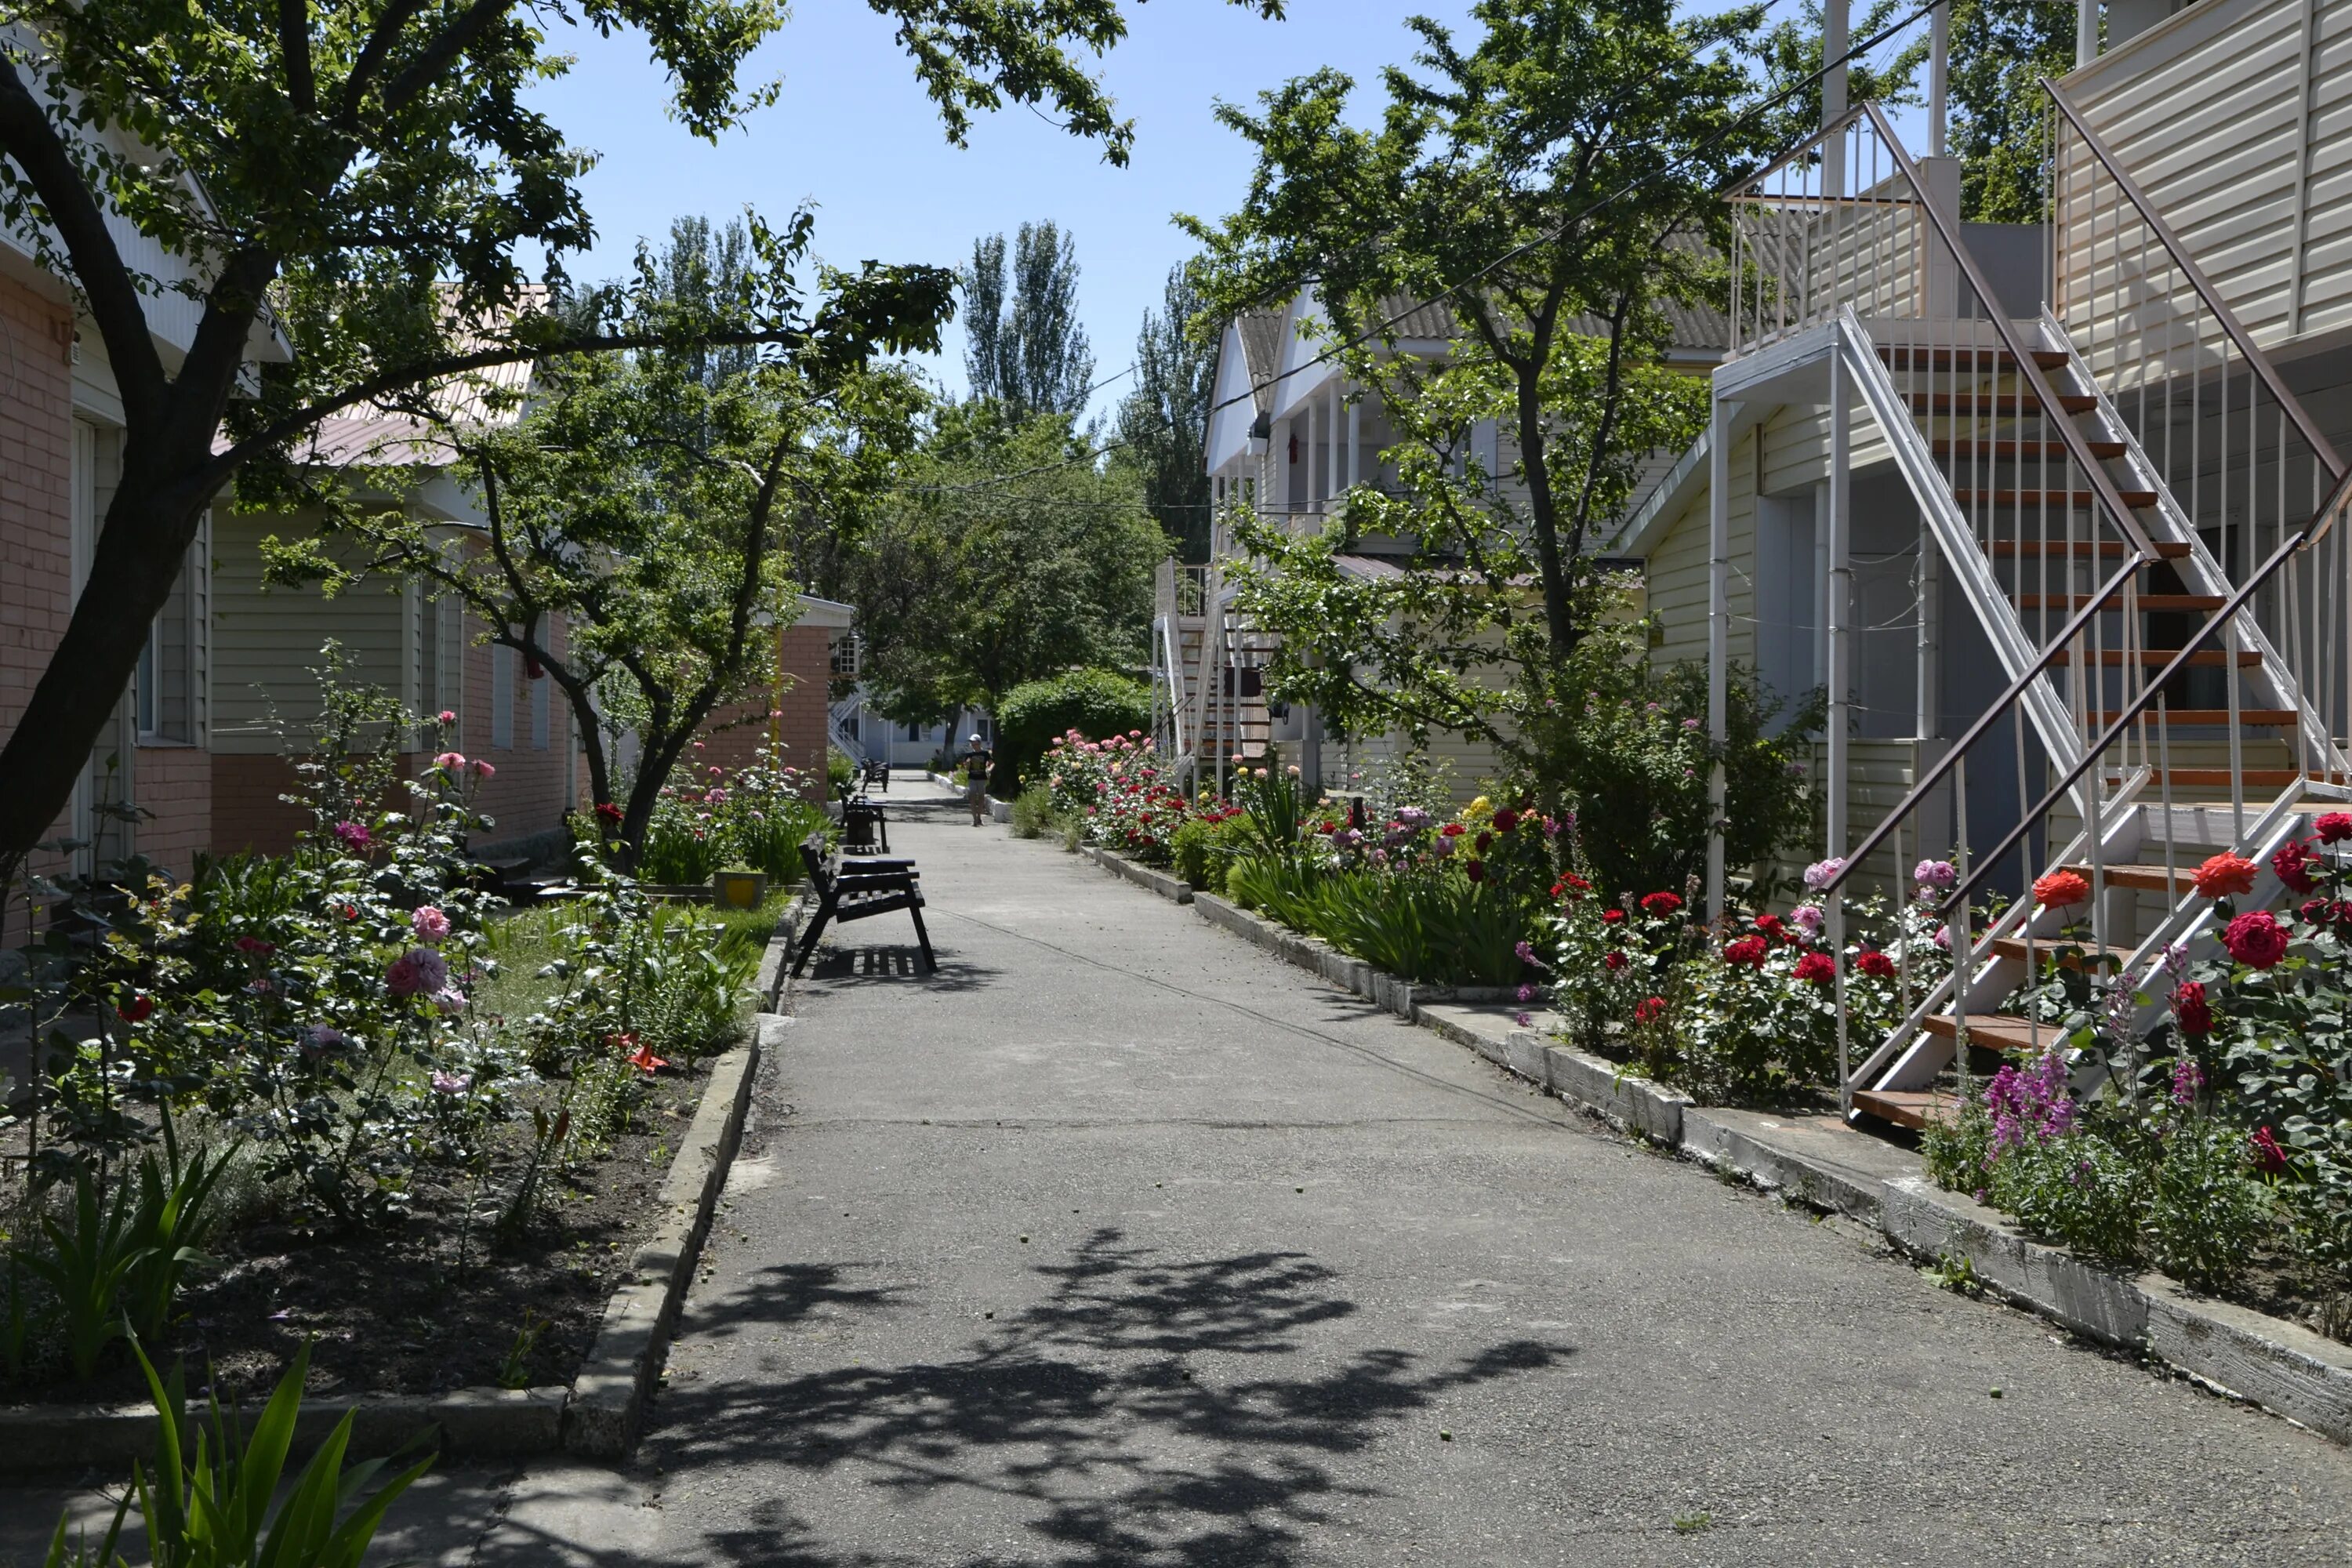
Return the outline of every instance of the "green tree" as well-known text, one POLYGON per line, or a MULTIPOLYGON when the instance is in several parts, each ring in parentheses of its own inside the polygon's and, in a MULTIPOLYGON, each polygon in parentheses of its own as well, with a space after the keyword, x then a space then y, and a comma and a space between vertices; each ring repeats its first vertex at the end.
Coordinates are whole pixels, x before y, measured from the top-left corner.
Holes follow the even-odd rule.
POLYGON ((1953 0, 1949 84, 1952 150, 1962 159, 1961 205, 1963 218, 1978 222, 2037 223, 2049 216, 2047 102, 2039 84, 2043 78, 2063 75, 2074 67, 2076 18, 2074 6, 1981 0, 1953 0))
POLYGON ((1016 420, 1036 414, 1082 415, 1088 398, 1095 364, 1087 337, 1077 317, 1076 289, 1079 273, 1073 237, 1050 220, 1020 226, 1013 242, 1008 285, 1006 243, 1002 233, 975 241, 972 264, 962 275, 968 342, 966 367, 972 397, 1002 402, 1016 420))
POLYGON ((1240 571, 1244 608, 1283 638, 1272 675, 1277 694, 1315 702, 1335 726, 1358 732, 1444 728, 1483 738, 1539 773, 1523 717, 1565 700, 1558 675, 1606 599, 1596 595, 1587 552, 1596 529, 1621 514, 1649 452, 1685 446, 1704 422, 1705 384, 1665 369, 1666 304, 1717 299, 1726 212, 1717 192, 1762 148, 1741 51, 1754 49, 1759 9, 1685 16, 1668 0, 1481 0, 1473 11, 1485 34, 1466 51, 1437 23, 1416 18, 1416 68, 1384 72, 1391 105, 1377 128, 1358 129, 1346 115, 1349 79, 1322 70, 1265 96, 1261 113, 1221 112, 1259 153, 1246 204, 1221 225, 1190 224, 1207 247, 1205 291, 1227 313, 1316 286, 1349 378, 1377 394, 1394 429, 1395 494, 1360 489, 1347 499, 1340 525, 1314 539, 1244 520, 1237 531, 1254 562, 1240 571), (1458 324, 1454 353, 1438 363, 1391 354, 1380 327, 1398 299, 1444 300, 1458 324), (1370 577, 1346 570, 1338 556, 1368 534, 1386 535, 1414 551, 1402 573, 1370 577))
MULTIPOLYGON (((549 23, 640 31, 670 78, 674 112, 696 134, 713 139, 779 90, 738 79, 745 59, 783 20, 781 0, 592 0, 550 12, 509 0, 317 0, 271 6, 205 0, 37 0, 10 13, 0 79, 0 221, 33 242, 40 264, 68 284, 118 381, 124 418, 121 470, 73 615, 0 758, 0 873, 15 868, 62 810, 210 503, 247 464, 278 459, 330 413, 467 370, 572 349, 643 347, 650 339, 574 333, 527 307, 526 249, 562 258, 593 237, 578 184, 592 159, 523 100, 534 85, 568 68, 549 23), (184 288, 199 318, 189 353, 168 361, 147 329, 148 297, 178 286, 152 276, 120 237, 120 222, 188 261, 200 282, 184 288), (247 344, 274 332, 291 353, 247 385, 247 344)), ((1116 44, 1126 27, 1119 0, 868 0, 898 26, 898 40, 959 143, 973 112, 1011 101, 1051 107, 1075 134, 1101 141, 1114 163, 1126 161, 1133 132, 1077 57, 1116 44)), ((929 268, 872 268, 857 295, 856 332, 896 348, 923 346, 940 282, 929 268)), ((661 332, 819 347, 800 318, 709 322, 671 313, 661 332)), ((1280 0, 1235 0, 1276 16, 1280 0)))
MULTIPOLYGON (((1669 0, 1480 0, 1472 12, 1484 35, 1465 52, 1441 24, 1417 17, 1406 24, 1422 40, 1413 66, 1382 73, 1391 104, 1378 129, 1357 129, 1345 116, 1351 79, 1323 69, 1265 95, 1260 115, 1222 107, 1219 117, 1256 148, 1258 162, 1244 206, 1220 225, 1183 220, 1209 249, 1202 275, 1210 299, 1226 313, 1285 297, 1313 281, 1340 343, 1374 334, 1393 299, 1444 300, 1457 320, 1462 368, 1505 389, 1512 492, 1493 486, 1482 512, 1507 517, 1528 545, 1552 652, 1562 657, 1575 645, 1578 563, 1593 525, 1604 520, 1629 444, 1621 425, 1668 335, 1664 301, 1711 302, 1718 269, 1704 239, 1722 236, 1727 219, 1717 192, 1762 144, 1736 47, 1752 48, 1761 8, 1685 17, 1669 0), (1577 403, 1546 395, 1566 367, 1579 382, 1577 403)), ((1408 408, 1435 383, 1423 367, 1356 345, 1344 363, 1392 409, 1408 408)), ((1401 535, 1444 546, 1454 502, 1440 501, 1401 535)), ((1424 431, 1464 455, 1439 396, 1424 431)))
POLYGON ((1152 573, 1165 548, 1131 472, 1097 462, 1064 416, 1043 415, 1014 422, 996 404, 969 403, 941 407, 919 453, 904 465, 898 488, 864 538, 850 585, 866 655, 865 675, 879 711, 905 721, 934 721, 967 705, 991 709, 1015 686, 1078 667, 1131 668, 1142 663, 1151 609, 1152 573))
MULTIPOLYGON (((526 411, 509 420, 497 402, 432 388, 400 399, 425 456, 447 458, 455 479, 480 500, 486 522, 478 542, 457 538, 397 502, 404 487, 375 465, 310 469, 267 489, 257 470, 247 487, 259 505, 306 501, 323 510, 327 525, 316 535, 265 542, 274 577, 345 586, 352 579, 328 547, 337 535, 363 541, 373 567, 421 576, 437 595, 456 595, 488 628, 488 641, 515 649, 533 676, 552 679, 572 708, 594 804, 619 815, 612 831, 633 861, 665 784, 698 732, 723 707, 776 686, 775 633, 797 614, 792 541, 810 533, 851 531, 909 442, 921 395, 903 372, 868 369, 863 357, 689 346, 557 357, 541 366, 526 411), (624 713, 639 746, 634 775, 616 776, 601 719, 624 713)), ((707 310, 747 297, 761 278, 747 231, 682 220, 660 255, 643 255, 616 330, 676 309, 707 310)), ((803 260, 809 231, 800 224, 781 262, 803 260)), ((608 292, 571 313, 611 312, 616 297, 608 292)))
MULTIPOLYGON (((1824 13, 1822 0, 1804 0, 1796 14, 1775 24, 1759 41, 1758 51, 1767 85, 1774 93, 1792 89, 1769 110, 1759 126, 1764 146, 1793 147, 1806 141, 1822 126, 1823 115, 1824 13)), ((1930 47, 1924 27, 1915 26, 1906 42, 1882 64, 1863 57, 1847 61, 1846 104, 1850 107, 1874 100, 1892 107, 1920 102, 1916 80, 1930 47)), ((1903 0, 1871 0, 1850 18, 1850 40, 1856 43, 1874 37, 1913 8, 1903 0)))
POLYGON ((1207 310, 1207 302, 1183 267, 1171 269, 1165 284, 1162 310, 1145 312, 1136 351, 1136 387, 1118 405, 1116 432, 1119 446, 1116 460, 1133 467, 1139 478, 1146 503, 1180 560, 1196 563, 1208 560, 1211 538, 1210 486, 1205 465, 1204 445, 1212 402, 1216 357, 1214 338, 1197 337, 1188 329, 1207 310))

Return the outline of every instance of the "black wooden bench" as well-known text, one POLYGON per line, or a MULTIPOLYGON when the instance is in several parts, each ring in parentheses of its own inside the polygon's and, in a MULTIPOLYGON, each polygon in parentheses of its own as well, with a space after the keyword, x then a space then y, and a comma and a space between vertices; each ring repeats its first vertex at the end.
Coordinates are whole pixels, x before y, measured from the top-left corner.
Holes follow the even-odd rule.
POLYGON ((837 791, 842 811, 843 833, 841 849, 844 854, 862 857, 888 853, 886 810, 881 804, 851 795, 845 784, 837 791))
POLYGON ((914 861, 873 856, 844 859, 829 869, 824 834, 812 833, 801 845, 801 854, 819 905, 803 936, 790 973, 798 977, 829 921, 849 922, 905 909, 910 915, 927 972, 936 973, 937 965, 922 919, 923 899, 914 861))
POLYGON ((864 786, 887 793, 890 778, 889 765, 886 761, 877 759, 866 762, 863 772, 864 786))

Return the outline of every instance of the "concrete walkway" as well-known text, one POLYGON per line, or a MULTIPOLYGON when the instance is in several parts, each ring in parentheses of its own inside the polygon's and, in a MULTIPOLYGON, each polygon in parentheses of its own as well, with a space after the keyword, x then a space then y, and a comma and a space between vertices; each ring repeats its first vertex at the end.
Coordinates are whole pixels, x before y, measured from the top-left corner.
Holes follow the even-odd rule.
POLYGON ((894 916, 851 927, 814 973, 684 1329, 646 1448, 646 1562, 806 1565, 1341 1563, 2352 1563, 2352 1455, 2295 1429, 2068 1342, 2036 1320, 1948 1294, 1864 1238, 1603 1134, 1450 1044, 1320 986, 1195 917, 1055 849, 911 805, 894 789, 893 847, 920 858, 942 971, 921 979, 894 916))
POLYGON ((1194 916, 1044 844, 971 828, 939 793, 901 783, 891 792, 893 847, 920 858, 941 973, 919 976, 908 926, 896 915, 850 926, 804 988, 790 1046, 774 1059, 641 1453, 624 1472, 551 1463, 520 1475, 454 1470, 394 1518, 406 1551, 437 1564, 756 1564, 767 1568, 1174 1568, 1229 1564, 2352 1563, 2352 1453, 2066 1339, 2035 1319, 1948 1294, 1866 1238, 1612 1137, 1443 1040, 1323 986, 1194 916))

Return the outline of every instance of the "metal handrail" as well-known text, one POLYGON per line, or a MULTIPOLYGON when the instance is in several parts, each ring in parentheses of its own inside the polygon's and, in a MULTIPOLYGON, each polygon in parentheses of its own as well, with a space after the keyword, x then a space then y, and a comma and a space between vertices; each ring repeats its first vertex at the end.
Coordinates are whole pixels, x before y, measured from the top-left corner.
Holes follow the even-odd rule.
POLYGON ((1863 105, 1883 140, 1897 170, 1921 196, 1926 218, 1952 257, 1977 300, 1985 302, 1989 320, 2046 414, 2062 416, 2048 420, 2128 542, 2139 552, 2142 565, 2154 563, 2158 556, 2102 463, 2089 450, 2087 441, 2063 411, 2056 391, 2003 310, 1995 303, 2000 298, 1934 203, 1927 200, 1927 184, 1874 100, 1863 105))
POLYGON ((1825 895, 1833 893, 1938 784, 1956 768, 1974 743, 2000 718, 2092 619, 2105 612, 2108 601, 2120 593, 2145 563, 2134 560, 2121 566, 2042 649, 2040 655, 1943 754, 1927 773, 1864 838, 1822 889, 1825 895))
POLYGON ((1717 196, 1726 199, 1739 199, 1734 194, 1746 187, 1755 185, 1807 155, 1816 146, 1825 144, 1831 137, 1845 130, 1863 117, 1871 105, 1866 101, 1848 108, 1837 118, 1759 170, 1740 174, 1717 188, 1717 196))
POLYGON ((2268 357, 2256 346, 2250 333, 2191 258, 2185 245, 2112 153, 2088 125, 2054 79, 2044 78, 2041 86, 2137 211, 2143 222, 2235 345, 2320 461, 2336 480, 2339 497, 2348 470, 2341 458, 2312 422, 2297 399, 2287 390, 2268 357))
POLYGON ((2097 763, 2105 752, 2155 702, 2168 682, 2184 668, 2192 655, 2216 632, 2239 613, 2254 594, 2285 562, 2309 541, 2311 531, 2305 528, 2281 542, 2273 553, 2143 689, 2034 806, 2026 811, 1992 853, 1974 858, 1968 877, 1937 903, 1940 910, 1961 904, 1981 881, 2032 830, 2084 773, 2097 763))

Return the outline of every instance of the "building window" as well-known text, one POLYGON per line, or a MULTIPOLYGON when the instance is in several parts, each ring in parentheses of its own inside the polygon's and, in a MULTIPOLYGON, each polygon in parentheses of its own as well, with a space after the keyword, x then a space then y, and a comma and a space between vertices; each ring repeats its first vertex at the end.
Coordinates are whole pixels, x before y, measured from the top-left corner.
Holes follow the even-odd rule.
POLYGON ((857 674, 859 666, 859 644, 855 635, 845 635, 830 645, 830 671, 835 677, 853 678, 857 674))
POLYGON ((550 750, 551 724, 551 689, 553 682, 543 674, 530 681, 531 743, 533 750, 550 750))
POLYGON ((491 646, 491 745, 498 749, 511 749, 514 743, 514 690, 517 672, 514 650, 502 644, 491 646))
POLYGON ((138 736, 142 742, 193 745, 196 739, 197 681, 202 620, 197 596, 205 542, 201 536, 190 548, 166 604, 154 621, 140 658, 134 685, 138 736))

